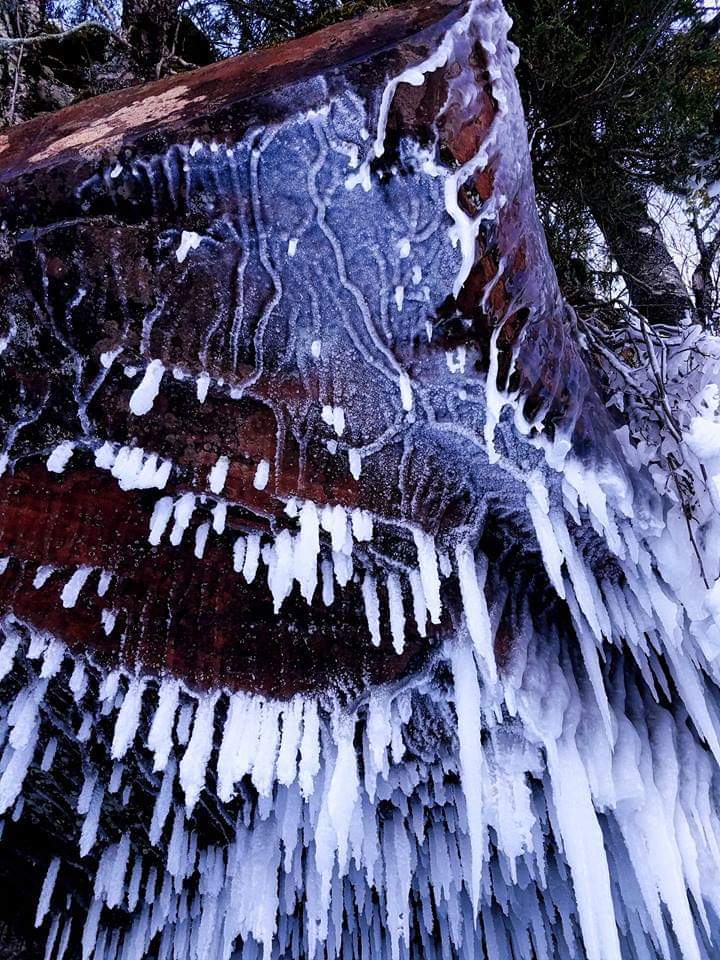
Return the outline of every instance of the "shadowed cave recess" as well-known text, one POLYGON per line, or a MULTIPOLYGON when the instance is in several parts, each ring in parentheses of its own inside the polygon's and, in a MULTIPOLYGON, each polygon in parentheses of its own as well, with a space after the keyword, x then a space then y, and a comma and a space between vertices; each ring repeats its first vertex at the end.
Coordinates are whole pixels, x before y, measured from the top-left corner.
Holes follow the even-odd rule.
MULTIPOLYGON (((621 427, 611 421, 584 362, 571 311, 562 300, 538 219, 508 19, 498 0, 447 1, 383 10, 275 48, 83 103, 0 136, 0 678, 0 895, 11 955, 61 960, 217 960, 469 958, 710 959, 720 935, 717 668, 719 634, 680 508, 665 498, 621 427)), ((717 567, 717 532, 699 545, 717 567)))

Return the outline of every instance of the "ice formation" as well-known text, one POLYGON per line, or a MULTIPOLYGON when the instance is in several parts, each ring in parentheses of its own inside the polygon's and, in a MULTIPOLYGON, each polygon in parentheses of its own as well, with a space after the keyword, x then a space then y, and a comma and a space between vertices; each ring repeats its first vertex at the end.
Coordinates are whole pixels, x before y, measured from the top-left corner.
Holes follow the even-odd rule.
MULTIPOLYGON (((43 482, 60 482, 83 464, 110 503, 116 488, 139 504, 134 556, 75 563, 71 552, 28 570, 35 610, 55 605, 78 621, 50 619, 42 627, 13 600, 0 619, 0 813, 12 828, 43 791, 69 806, 67 836, 42 869, 34 921, 47 932, 46 960, 195 960, 537 958, 711 960, 720 943, 720 660, 720 348, 708 340, 691 378, 681 378, 684 346, 676 354, 678 384, 691 393, 675 439, 689 451, 701 518, 693 530, 653 456, 650 442, 610 426, 580 359, 537 221, 507 17, 498 0, 473 0, 445 24, 435 43, 365 103, 352 89, 318 81, 321 104, 220 147, 197 139, 159 159, 113 165, 99 181, 109 191, 157 176, 180 208, 172 171, 179 156, 200 195, 222 182, 250 198, 257 238, 231 216, 166 234, 158 242, 175 270, 221 261, 234 241, 232 319, 203 317, 197 360, 182 367, 156 345, 164 304, 146 311, 138 337, 143 351, 124 374, 106 362, 89 378, 78 353, 72 385, 80 437, 42 447, 43 482), (174 647, 160 671, 146 667, 151 648, 130 646, 141 622, 159 647, 185 626, 171 611, 194 589, 187 579, 155 609, 151 592, 137 622, 121 585, 134 563, 149 580, 160 563, 142 564, 143 548, 197 577, 206 592, 232 574, 233 594, 256 590, 268 607, 260 644, 301 641, 314 654, 310 620, 320 610, 321 626, 381 655, 379 674, 298 689, 284 696, 259 689, 257 660, 241 682, 220 682, 207 668, 186 679, 174 647), (393 110, 399 92, 422 94, 443 77, 442 113, 451 129, 480 113, 478 71, 489 82, 494 113, 464 156, 448 162, 428 137, 406 135, 393 110), (211 449, 193 449, 193 470, 170 413, 153 434, 154 418, 174 404, 209 433, 219 399, 239 405, 263 398, 264 379, 272 381, 273 442, 264 442, 258 408, 211 449), (330 481, 283 490, 282 399, 303 393, 312 395, 294 414, 300 467, 312 455, 330 463, 330 481), (483 372, 479 335, 461 299, 482 247, 501 250, 481 297, 493 325, 483 372), (291 181, 280 159, 290 155, 309 204, 293 223, 265 221, 261 198, 291 181), (140 439, 120 435, 117 418, 100 432, 92 400, 116 375, 140 439), (60 639, 50 625, 78 622, 89 635, 95 610, 102 638, 92 647, 60 639), (323 249, 339 281, 323 305, 315 256, 323 249), (491 193, 474 209, 462 189, 492 171, 491 193), (390 224, 392 259, 385 264, 371 240, 377 224, 390 224), (262 267, 264 297, 241 283, 254 257, 262 267), (374 378, 358 386, 347 373, 354 352, 374 378), (244 297, 259 296, 259 321, 248 334, 244 297), (216 334, 233 363, 211 365, 216 334), (357 247, 343 250, 335 234, 347 223, 357 247), (76 794, 61 797, 64 771, 75 771, 76 794), (120 660, 110 665, 103 641, 118 637, 120 660), (250 454, 231 446, 243 430, 250 454), (452 289, 455 313, 440 312, 452 289), (396 446, 397 460, 377 461, 396 446)), ((195 659, 210 664, 220 645, 205 610, 192 626, 195 659)), ((232 622, 236 645, 251 644, 249 614, 232 622)), ((17 561, 3 558, 2 578, 14 576, 17 561)), ((99 518, 124 529, 121 510, 99 518)))

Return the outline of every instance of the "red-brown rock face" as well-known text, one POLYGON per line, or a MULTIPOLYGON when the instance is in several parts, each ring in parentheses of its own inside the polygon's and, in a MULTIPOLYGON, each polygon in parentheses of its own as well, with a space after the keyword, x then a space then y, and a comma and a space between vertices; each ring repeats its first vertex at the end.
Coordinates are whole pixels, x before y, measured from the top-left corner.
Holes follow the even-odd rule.
POLYGON ((452 555, 467 534, 498 562, 515 554, 524 529, 524 495, 513 472, 538 468, 538 455, 518 435, 544 426, 580 445, 597 439, 587 428, 587 411, 596 409, 537 226, 519 102, 481 28, 467 27, 467 5, 448 2, 389 10, 290 44, 142 88, 100 98, 10 131, 0 147, 0 185, 5 226, 2 272, 0 555, 10 559, 0 583, 0 607, 70 643, 154 672, 168 670, 204 687, 220 684, 283 695, 333 686, 350 691, 415 670, 458 615, 452 555), (499 424, 503 394, 521 397, 519 419, 499 424))

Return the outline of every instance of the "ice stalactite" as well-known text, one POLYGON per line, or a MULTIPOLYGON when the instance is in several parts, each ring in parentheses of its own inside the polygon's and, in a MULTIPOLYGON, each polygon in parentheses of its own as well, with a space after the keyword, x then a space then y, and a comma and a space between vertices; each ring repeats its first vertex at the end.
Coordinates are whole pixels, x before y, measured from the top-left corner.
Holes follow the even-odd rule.
MULTIPOLYGON (((159 688, 122 675, 110 702, 88 689, 75 708, 99 716, 111 702, 112 758, 123 757, 133 737, 164 772, 148 828, 151 847, 146 863, 131 859, 127 834, 103 847, 84 935, 84 956, 104 956, 112 933, 102 920, 110 908, 125 908, 131 923, 118 937, 119 957, 144 956, 154 943, 162 956, 282 956, 393 956, 463 954, 612 957, 643 955, 711 957, 719 933, 717 882, 719 855, 716 670, 703 652, 718 634, 711 614, 695 618, 652 559, 674 535, 672 522, 661 529, 627 513, 632 491, 575 465, 563 478, 584 512, 593 493, 603 492, 606 523, 619 531, 620 551, 639 551, 637 584, 602 582, 583 558, 563 556, 561 569, 574 623, 563 623, 517 597, 513 606, 517 640, 509 662, 492 682, 483 638, 498 620, 477 598, 482 580, 464 543, 454 573, 465 582, 465 623, 424 677, 349 711, 329 700, 271 701, 248 694, 194 694, 169 681, 159 688), (199 800, 228 805, 237 801, 229 841, 200 848, 190 817, 199 800), (190 705, 193 716, 183 735, 174 719, 190 705), (589 623, 605 625, 596 640, 589 623), (662 691, 667 684, 676 685, 671 700, 662 691)), ((5 811, 20 797, 42 725, 53 723, 53 688, 40 678, 50 647, 21 623, 5 620, 3 656, 23 662, 28 682, 3 709, 5 738, 0 786, 5 811)), ((106 794, 99 771, 87 778, 77 808, 85 817, 82 850, 94 849, 106 794)), ((62 918, 62 903, 53 900, 52 888, 64 866, 51 863, 37 915, 62 918)), ((71 675, 73 659, 69 652, 49 683, 60 689, 71 675)), ((563 517, 552 520, 555 538, 570 553, 563 517)))

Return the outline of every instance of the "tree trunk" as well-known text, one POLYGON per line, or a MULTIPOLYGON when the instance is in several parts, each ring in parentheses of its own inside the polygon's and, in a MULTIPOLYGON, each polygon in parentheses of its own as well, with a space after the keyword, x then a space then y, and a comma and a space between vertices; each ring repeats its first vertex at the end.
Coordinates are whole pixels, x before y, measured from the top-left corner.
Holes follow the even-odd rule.
POLYGON ((609 174, 603 183, 594 182, 590 190, 588 200, 590 210, 600 229, 626 283, 633 306, 645 316, 651 324, 676 325, 693 307, 680 272, 666 246, 659 225, 648 213, 646 202, 639 190, 627 181, 621 183, 613 182, 613 174, 609 174))

